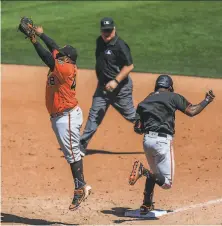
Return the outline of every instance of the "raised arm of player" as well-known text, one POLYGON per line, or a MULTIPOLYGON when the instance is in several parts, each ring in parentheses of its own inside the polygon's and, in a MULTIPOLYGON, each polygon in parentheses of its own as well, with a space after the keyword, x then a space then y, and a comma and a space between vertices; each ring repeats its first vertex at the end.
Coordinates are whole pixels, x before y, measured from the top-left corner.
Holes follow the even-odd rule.
POLYGON ((36 35, 38 35, 43 41, 46 44, 47 48, 51 51, 49 52, 53 52, 56 48, 57 51, 59 48, 59 47, 54 40, 49 37, 44 33, 43 28, 42 26, 39 26, 34 28, 36 35))
POLYGON ((191 117, 192 117, 199 114, 199 113, 203 111, 204 108, 206 108, 206 106, 214 100, 215 96, 212 90, 210 90, 210 91, 206 93, 205 99, 203 101, 196 105, 194 105, 189 102, 182 96, 178 94, 174 97, 173 101, 177 109, 184 113, 185 114, 191 117))
POLYGON ((185 114, 191 117, 192 117, 198 114, 210 103, 214 100, 215 96, 212 90, 210 90, 210 91, 206 93, 206 96, 204 100, 200 103, 196 105, 189 105, 185 111, 185 114))
POLYGON ((51 71, 53 71, 55 66, 55 60, 52 55, 52 53, 51 53, 42 46, 36 39, 37 38, 32 38, 31 41, 33 45, 35 48, 35 49, 39 56, 45 64, 49 67, 51 71))

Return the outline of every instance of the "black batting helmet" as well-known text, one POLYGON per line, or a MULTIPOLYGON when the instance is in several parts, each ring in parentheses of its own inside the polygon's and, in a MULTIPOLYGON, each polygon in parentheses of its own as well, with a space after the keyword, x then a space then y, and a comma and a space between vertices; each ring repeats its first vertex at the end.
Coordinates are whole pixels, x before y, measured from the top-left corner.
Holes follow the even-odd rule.
POLYGON ((170 90, 172 93, 174 90, 173 85, 173 81, 171 77, 168 75, 161 75, 157 78, 155 86, 155 91, 157 91, 157 89, 161 88, 165 88, 170 90))

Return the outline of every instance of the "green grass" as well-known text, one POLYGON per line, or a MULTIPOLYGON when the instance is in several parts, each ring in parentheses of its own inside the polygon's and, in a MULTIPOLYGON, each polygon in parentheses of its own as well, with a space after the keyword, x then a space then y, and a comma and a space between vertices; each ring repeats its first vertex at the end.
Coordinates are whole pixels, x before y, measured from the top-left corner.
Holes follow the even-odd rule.
POLYGON ((43 65, 29 41, 24 39, 23 35, 19 31, 17 34, 17 27, 21 16, 27 16, 32 18, 36 24, 43 25, 45 33, 54 39, 60 45, 71 44, 78 48, 79 55, 78 64, 80 68, 94 68, 95 61, 94 57, 95 45, 95 40, 99 34, 99 22, 102 17, 107 16, 113 17, 116 23, 118 34, 130 45, 135 67, 134 71, 191 75, 222 78, 222 46, 221 42, 222 32, 222 2, 212 1, 195 2, 189 1, 174 2, 161 1, 150 1, 146 2, 142 1, 109 1, 105 2, 99 1, 81 1, 77 2, 53 1, 25 2, 11 1, 9 2, 2 2, 2 63, 22 64, 43 65))

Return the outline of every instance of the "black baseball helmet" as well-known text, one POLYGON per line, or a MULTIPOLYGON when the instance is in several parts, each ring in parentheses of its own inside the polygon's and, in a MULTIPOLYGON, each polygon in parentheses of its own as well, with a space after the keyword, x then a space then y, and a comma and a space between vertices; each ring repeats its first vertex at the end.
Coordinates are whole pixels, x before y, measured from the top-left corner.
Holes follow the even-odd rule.
POLYGON ((169 89, 172 93, 174 90, 173 85, 173 81, 171 77, 168 75, 161 75, 157 78, 155 86, 155 91, 156 91, 160 88, 164 88, 169 89))
POLYGON ((70 58, 74 63, 76 63, 77 57, 78 56, 76 48, 72 47, 74 46, 68 45, 66 45, 58 50, 59 52, 59 54, 57 54, 57 58, 61 56, 66 56, 70 58))

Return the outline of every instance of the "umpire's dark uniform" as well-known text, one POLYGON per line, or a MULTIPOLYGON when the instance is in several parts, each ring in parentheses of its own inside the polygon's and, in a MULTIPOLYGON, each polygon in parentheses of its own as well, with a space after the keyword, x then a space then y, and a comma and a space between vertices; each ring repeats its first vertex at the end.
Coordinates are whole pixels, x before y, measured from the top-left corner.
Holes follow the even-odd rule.
MULTIPOLYGON (((89 113, 88 120, 85 127, 83 134, 81 138, 81 149, 85 150, 90 140, 96 131, 98 127, 102 121, 110 104, 117 110, 118 110, 123 117, 133 123, 135 119, 135 110, 133 102, 132 95, 133 86, 131 78, 128 76, 121 82, 113 92, 108 92, 105 88, 105 86, 109 81, 114 80, 124 66, 128 66, 133 64, 132 58, 129 46, 119 37, 115 34, 111 41, 107 43, 105 43, 100 35, 96 41, 96 50, 95 54, 96 58, 96 65, 95 67, 98 80, 98 84, 95 93, 94 93, 92 106, 89 113)), ((103 22, 101 21, 101 27, 103 22)))

